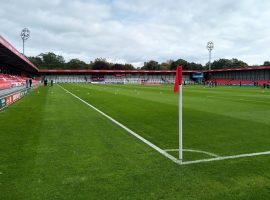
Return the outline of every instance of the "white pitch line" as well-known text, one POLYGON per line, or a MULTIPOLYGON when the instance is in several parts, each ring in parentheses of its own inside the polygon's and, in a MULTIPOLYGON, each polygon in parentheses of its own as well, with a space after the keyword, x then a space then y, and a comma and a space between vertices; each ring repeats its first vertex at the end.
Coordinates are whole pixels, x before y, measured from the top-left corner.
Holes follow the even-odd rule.
POLYGON ((223 156, 214 158, 206 159, 199 160, 189 161, 182 162, 183 165, 187 165, 191 164, 202 163, 206 162, 217 161, 231 159, 242 158, 246 157, 250 157, 264 155, 269 155, 270 153, 270 151, 265 151, 267 152, 261 152, 245 154, 236 155, 228 156, 223 156))
POLYGON ((82 99, 66 89, 60 85, 57 85, 65 91, 70 94, 74 97, 81 101, 96 111, 122 128, 132 135, 146 144, 157 151, 164 156, 171 160, 175 163, 179 164, 180 162, 180 161, 157 146, 147 140, 125 126, 108 115, 98 109, 92 105, 82 99))
MULTIPOLYGON (((202 153, 213 157, 221 157, 213 153, 205 151, 190 149, 183 149, 183 151, 190 152, 202 153)), ((166 149, 163 151, 170 152, 179 151, 179 149, 166 149)))

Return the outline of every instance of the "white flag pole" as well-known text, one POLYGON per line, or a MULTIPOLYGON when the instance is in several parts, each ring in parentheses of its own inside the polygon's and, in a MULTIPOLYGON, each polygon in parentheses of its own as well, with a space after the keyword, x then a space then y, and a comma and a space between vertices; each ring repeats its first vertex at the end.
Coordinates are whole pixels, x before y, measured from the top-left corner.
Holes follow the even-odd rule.
POLYGON ((183 132, 181 131, 183 131, 182 120, 182 83, 180 83, 179 88, 179 97, 178 101, 179 100, 178 104, 179 110, 179 159, 181 165, 183 161, 183 135, 182 137, 183 132))

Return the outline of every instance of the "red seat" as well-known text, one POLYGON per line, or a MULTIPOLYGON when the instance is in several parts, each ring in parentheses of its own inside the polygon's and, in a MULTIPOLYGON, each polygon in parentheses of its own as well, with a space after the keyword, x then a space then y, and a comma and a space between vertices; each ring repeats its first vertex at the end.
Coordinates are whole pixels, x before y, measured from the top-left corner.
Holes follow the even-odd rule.
POLYGON ((11 88, 12 87, 10 83, 3 81, 0 80, 0 90, 7 89, 11 88))
POLYGON ((249 85, 254 84, 254 81, 248 80, 233 80, 228 83, 230 84, 234 85, 232 84, 241 85, 239 84, 245 85, 249 85))
POLYGON ((258 85, 269 84, 270 84, 270 81, 268 80, 256 80, 258 81, 254 81, 258 83, 258 85))

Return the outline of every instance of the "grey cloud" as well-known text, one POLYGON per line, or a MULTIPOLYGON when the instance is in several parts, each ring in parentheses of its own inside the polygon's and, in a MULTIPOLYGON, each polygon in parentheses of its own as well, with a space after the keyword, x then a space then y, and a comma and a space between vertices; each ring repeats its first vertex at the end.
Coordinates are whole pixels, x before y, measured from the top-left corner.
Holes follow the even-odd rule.
POLYGON ((258 1, 252 0, 231 0, 223 1, 211 0, 207 1, 199 0, 166 0, 112 0, 102 1, 92 0, 70 1, 66 0, 48 1, 43 0, 37 1, 33 0, 9 1, 0 0, 1 5, 0 12, 0 33, 20 50, 21 42, 19 35, 21 29, 28 26, 31 30, 31 38, 27 42, 28 54, 36 55, 42 52, 54 51, 65 56, 67 60, 73 57, 77 57, 88 62, 97 57, 104 57, 112 61, 131 62, 137 65, 151 59, 159 61, 165 61, 171 59, 183 58, 191 61, 203 63, 207 62, 208 54, 205 46, 207 41, 211 40, 215 42, 215 47, 213 54, 213 59, 237 57, 242 59, 250 64, 260 64, 264 61, 270 59, 267 48, 270 42, 269 36, 270 28, 268 24, 270 13, 270 2, 265 0, 258 1))

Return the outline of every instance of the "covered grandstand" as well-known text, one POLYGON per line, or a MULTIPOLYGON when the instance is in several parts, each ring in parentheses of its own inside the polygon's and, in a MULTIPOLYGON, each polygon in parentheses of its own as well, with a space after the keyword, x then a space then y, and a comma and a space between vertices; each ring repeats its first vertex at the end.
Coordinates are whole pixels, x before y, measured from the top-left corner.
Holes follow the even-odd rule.
MULTIPOLYGON (((255 67, 238 68, 232 69, 219 69, 211 70, 211 81, 215 81, 220 85, 257 85, 270 84, 270 66, 257 66, 255 67)), ((208 71, 203 71, 206 72, 208 71)))
POLYGON ((38 68, 32 63, 1 36, 0 37, 0 110, 7 106, 16 101, 27 94, 30 88, 34 88, 38 86, 39 80, 34 78, 38 73, 38 68), (31 81, 31 87, 29 86, 31 81))
MULTIPOLYGON (((122 84, 154 84, 173 83, 175 76, 175 70, 39 70, 39 72, 43 78, 43 79, 52 80, 57 83, 80 83, 84 82, 93 83, 122 84)), ((183 81, 187 83, 194 82, 190 78, 189 74, 193 71, 184 71, 183 77, 183 81)))
MULTIPOLYGON (((158 84, 173 83, 175 78, 175 70, 39 70, 40 75, 45 79, 52 80, 57 83, 93 83, 116 84, 158 84)), ((239 68, 231 69, 215 69, 210 71, 206 70, 183 70, 183 83, 187 84, 200 83, 204 81, 208 82, 210 81, 215 82, 219 85, 257 85, 270 84, 270 66, 260 66, 256 67, 239 68), (194 78, 193 74, 199 72, 203 74, 203 78, 194 78)))

